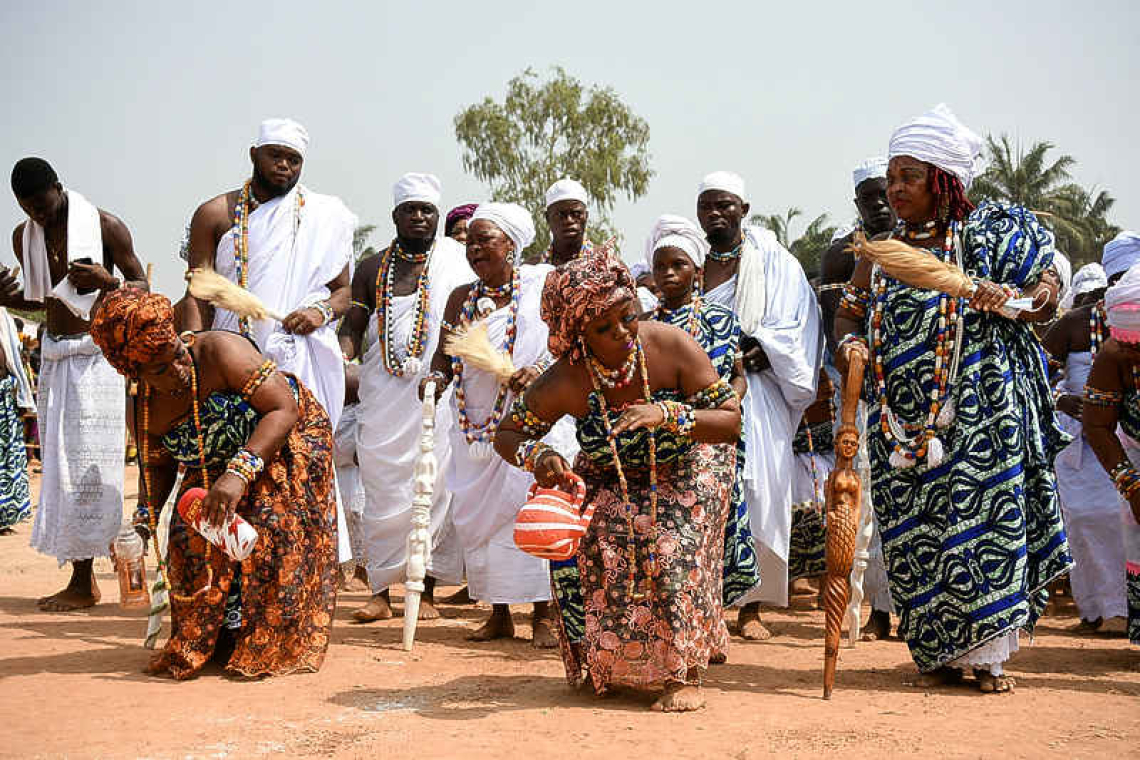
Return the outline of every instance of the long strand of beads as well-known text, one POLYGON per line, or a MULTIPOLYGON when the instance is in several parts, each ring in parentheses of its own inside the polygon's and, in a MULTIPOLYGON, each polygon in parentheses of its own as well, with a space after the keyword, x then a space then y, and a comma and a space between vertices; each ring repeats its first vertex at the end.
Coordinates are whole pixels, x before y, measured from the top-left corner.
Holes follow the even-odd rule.
MULTIPOLYGON (((942 441, 936 436, 936 428, 948 426, 953 418, 953 407, 949 396, 951 387, 956 379, 960 362, 964 323, 963 306, 958 300, 941 293, 938 298, 938 321, 935 335, 934 364, 930 395, 931 401, 921 429, 912 437, 898 421, 889 406, 882 360, 883 339, 882 334, 883 315, 889 287, 888 278, 877 267, 872 271, 873 309, 871 323, 871 339, 872 367, 880 409, 880 427, 885 439, 895 441, 889 462, 896 468, 913 468, 918 459, 925 458, 929 467, 941 464, 944 454, 942 441)), ((958 223, 948 224, 942 250, 947 260, 953 261, 958 223)))
MULTIPOLYGON (((629 533, 628 556, 629 573, 628 590, 631 598, 637 600, 646 598, 646 592, 637 592, 636 573, 636 539, 633 510, 634 505, 629 497, 628 483, 620 459, 616 438, 612 433, 608 407, 599 377, 591 365, 590 377, 601 408, 601 416, 611 451, 626 515, 629 533)), ((652 531, 647 551, 648 559, 647 568, 651 577, 656 573, 656 550, 658 499, 656 430, 651 428, 647 431, 648 437, 650 492, 650 527, 652 531)), ((653 402, 644 352, 639 337, 635 343, 634 351, 642 378, 642 393, 646 403, 653 402)))
POLYGON ((672 311, 668 310, 665 306, 659 304, 654 311, 654 320, 672 324, 671 315, 675 314, 686 307, 690 308, 686 321, 685 329, 691 337, 699 340, 699 332, 698 319, 702 304, 702 300, 700 295, 695 295, 689 304, 683 305, 676 310, 672 311))
POLYGON ((422 357, 428 340, 427 317, 430 291, 429 260, 435 244, 424 254, 407 254, 395 239, 382 257, 377 277, 375 298, 382 363, 386 372, 394 377, 417 376, 424 365, 422 357), (417 280, 416 288, 417 300, 413 321, 413 327, 406 344, 406 358, 401 364, 396 358, 392 325, 392 298, 394 267, 393 262, 396 257, 424 265, 417 280))
MULTIPOLYGON (((235 205, 232 225, 235 262, 238 284, 244 289, 248 290, 249 268, 249 252, 248 235, 249 215, 259 205, 252 192, 252 180, 247 180, 243 185, 235 205)), ((295 243, 300 226, 305 199, 302 189, 298 185, 294 197, 293 220, 293 242, 295 243)), ((239 321, 239 330, 248 338, 253 339, 252 320, 243 316, 239 321)))
POLYGON ((1090 313, 1090 348, 1091 358, 1095 359, 1096 355, 1106 339, 1106 324, 1105 303, 1102 299, 1093 308, 1090 313))
MULTIPOLYGON (((507 383, 501 383, 497 392, 488 418, 481 424, 473 424, 467 410, 466 392, 463 386, 464 362, 458 357, 451 357, 454 383, 454 395, 458 412, 458 422, 468 444, 472 458, 481 460, 491 458, 495 432, 506 410, 506 401, 509 391, 507 383)), ((517 321, 521 292, 519 268, 514 267, 509 285, 511 298, 504 350, 508 355, 512 355, 517 333, 517 321)), ((480 281, 471 287, 460 313, 461 323, 470 324, 476 317, 477 303, 486 296, 487 289, 480 281)))

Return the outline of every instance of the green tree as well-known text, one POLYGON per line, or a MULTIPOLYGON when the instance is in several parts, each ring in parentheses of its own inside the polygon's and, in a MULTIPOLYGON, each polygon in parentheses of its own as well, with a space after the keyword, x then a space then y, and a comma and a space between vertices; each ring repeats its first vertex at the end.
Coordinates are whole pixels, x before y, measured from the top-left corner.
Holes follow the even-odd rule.
POLYGON ((373 247, 366 244, 376 228, 376 224, 364 224, 356 227, 354 231, 352 244, 354 257, 354 262, 358 262, 377 251, 373 247))
POLYGON ((530 67, 508 82, 506 98, 500 104, 489 97, 460 111, 453 121, 464 168, 489 185, 493 200, 516 202, 535 213, 537 236, 526 255, 531 260, 547 248, 550 237, 543 215, 545 190, 561 177, 571 177, 582 183, 591 199, 591 239, 607 238, 613 226, 609 216, 620 194, 633 201, 645 194, 653 173, 648 162, 649 125, 624 104, 611 87, 585 86, 557 66, 545 82, 530 67))
POLYGON ((1043 220, 1054 232, 1058 248, 1069 256, 1076 268, 1086 263, 1100 260, 1104 245, 1119 233, 1121 228, 1111 223, 1106 216, 1116 200, 1105 190, 1087 190, 1073 183, 1060 189, 1050 206, 1051 211, 1042 215, 1043 220))
POLYGON ((828 223, 829 219, 826 212, 814 218, 797 238, 791 239, 792 221, 803 214, 801 209, 792 206, 784 215, 774 214, 757 214, 750 217, 750 222, 770 229, 775 235, 778 241, 793 254, 800 263, 809 279, 819 276, 821 255, 829 245, 837 227, 828 223))

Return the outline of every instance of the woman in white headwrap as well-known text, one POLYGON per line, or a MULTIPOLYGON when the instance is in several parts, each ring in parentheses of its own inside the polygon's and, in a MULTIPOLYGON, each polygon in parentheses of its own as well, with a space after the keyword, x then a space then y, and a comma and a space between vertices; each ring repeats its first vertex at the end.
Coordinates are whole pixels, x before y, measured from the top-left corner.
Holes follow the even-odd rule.
POLYGON ((888 199, 901 223, 894 236, 970 273, 976 287, 971 299, 955 298, 895 280, 861 260, 846 290, 836 321, 838 369, 844 374, 851 355, 867 360, 868 446, 872 471, 872 498, 881 535, 892 598, 900 615, 899 635, 905 638, 925 682, 961 682, 964 669, 972 670, 981 692, 1009 691, 1013 685, 1002 665, 1017 648, 1019 630, 1032 630, 1048 599, 1047 584, 1072 568, 1058 501, 1053 460, 1070 439, 1058 426, 1042 353, 1032 327, 1054 315, 1059 287, 1052 236, 1026 208, 987 203, 975 208, 965 194, 979 167, 982 143, 944 104, 896 129, 889 146, 888 199), (1010 319, 998 310, 1014 295, 1030 298, 1035 306, 1010 319))
POLYGON ((1085 391, 1083 422, 1086 436, 1099 461, 1111 477, 1123 500, 1122 516, 1128 615, 1128 636, 1132 643, 1140 645, 1140 510, 1140 474, 1133 463, 1140 462, 1140 266, 1134 266, 1105 295, 1107 322, 1111 335, 1097 354, 1085 391), (1118 436, 1118 425, 1123 434, 1118 436))
POLYGON ((513 542, 514 521, 534 477, 495 456, 492 448, 497 427, 515 397, 532 382, 551 361, 547 348, 548 329, 539 312, 540 297, 550 265, 518 265, 523 249, 533 241, 535 232, 529 212, 517 205, 502 203, 481 204, 468 222, 466 258, 479 280, 454 289, 445 308, 440 340, 431 365, 438 395, 454 381, 452 400, 455 422, 450 433, 452 455, 446 474, 446 486, 452 493, 451 517, 462 548, 471 597, 494 605, 490 619, 468 637, 478 642, 514 635, 509 605, 533 602, 533 643, 537 648, 557 645, 549 609, 551 594, 547 562, 520 551, 513 542), (517 370, 504 384, 494 375, 447 356, 442 346, 447 335, 477 319, 485 322, 492 347, 508 352, 517 370))

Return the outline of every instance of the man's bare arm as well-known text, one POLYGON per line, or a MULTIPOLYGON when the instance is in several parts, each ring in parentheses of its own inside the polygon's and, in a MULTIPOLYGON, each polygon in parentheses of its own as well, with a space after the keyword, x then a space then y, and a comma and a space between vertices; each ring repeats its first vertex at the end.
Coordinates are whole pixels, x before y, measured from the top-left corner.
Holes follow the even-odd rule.
MULTIPOLYGON (((191 220, 189 240, 189 268, 213 268, 218 240, 216 231, 220 222, 224 224, 227 212, 225 195, 221 195, 201 205, 196 211, 191 220)), ((210 327, 213 323, 214 313, 211 305, 194 297, 187 291, 177 310, 180 320, 179 330, 201 331, 210 327)))
POLYGON ((113 263, 123 275, 125 285, 146 289, 150 289, 143 267, 133 248, 133 241, 128 228, 121 220, 113 215, 101 210, 100 219, 104 245, 110 255, 113 263))
MULTIPOLYGON (((34 302, 26 300, 23 290, 16 275, 8 270, 0 270, 0 305, 11 308, 16 308, 29 311, 42 311, 45 307, 44 302, 34 302)), ((23 251, 22 246, 23 222, 14 229, 12 239, 13 251, 18 262, 23 266, 23 251)))

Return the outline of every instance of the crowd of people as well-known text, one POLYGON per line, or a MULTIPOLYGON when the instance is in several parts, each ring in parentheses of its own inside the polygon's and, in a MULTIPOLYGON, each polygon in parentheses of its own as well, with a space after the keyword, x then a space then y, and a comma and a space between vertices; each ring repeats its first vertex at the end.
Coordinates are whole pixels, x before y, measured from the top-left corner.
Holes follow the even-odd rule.
MULTIPOLYGON (((1083 630, 1140 639, 1140 291, 1140 234, 1123 232, 1077 275, 1031 209, 969 199, 982 141, 942 105, 895 129, 886 156, 857 165, 851 177, 857 221, 831 241, 815 283, 769 230, 750 225, 746 182, 732 171, 710 172, 687 200, 697 217, 662 214, 647 236, 643 259, 628 267, 616 242, 589 240, 589 195, 572 177, 553 182, 540 211, 504 201, 458 205, 441 219, 442 185, 431 173, 407 173, 392 186, 393 241, 381 251, 353 262, 354 215, 336 198, 301 185, 309 133, 291 119, 266 119, 250 152, 251 178, 197 207, 183 252, 189 269, 211 269, 259 298, 272 316, 253 318, 187 293, 176 303, 150 291, 126 224, 65 186, 43 158, 23 158, 12 170, 12 189, 27 218, 12 234, 18 270, 0 271, 1 305, 46 313, 37 386, 43 475, 31 544, 73 570, 68 587, 38 601, 49 612, 89 607, 99 600, 92 559, 106 555, 123 519, 125 428, 137 441, 140 484, 134 528, 162 551, 158 563, 171 597, 172 633, 149 670, 188 679, 212 659, 238 675, 259 676, 319 669, 327 649, 338 588, 350 575, 367 582, 372 595, 352 616, 362 624, 394 616, 390 588, 404 581, 423 393, 431 386, 438 397, 430 561, 418 616, 438 618, 437 586, 467 584, 450 602, 484 601, 491 614, 468 638, 480 642, 514 635, 511 605, 529 605, 533 646, 559 649, 571 684, 660 690, 655 710, 696 710, 706 669, 729 660, 726 606, 740 608, 734 633, 749 641, 769 638, 764 610, 789 605, 789 587, 825 572, 825 503, 841 378, 855 359, 867 366, 860 407, 863 470, 875 529, 866 576, 869 639, 890 637, 893 617, 925 684, 966 684, 983 692, 1009 692, 1014 682, 1003 668, 1046 609, 1051 586, 1068 574, 1083 630), (515 520, 533 485, 572 494, 581 487, 590 524, 571 560, 548 560, 515 545, 515 520), (853 255, 851 245, 889 238, 969 274, 969 295, 933 291, 853 255), (225 527, 236 513, 258 532, 251 555, 234 561, 175 509, 165 543, 158 536, 160 510, 192 488, 202 488, 205 522, 225 527), (451 347, 476 324, 510 361, 510 373, 496 372, 451 347), (533 264, 522 259, 535 238, 534 211, 543 212, 553 240, 533 264)), ((0 318, 0 527, 10 527, 31 512, 19 410, 33 401, 9 317, 0 318)))

